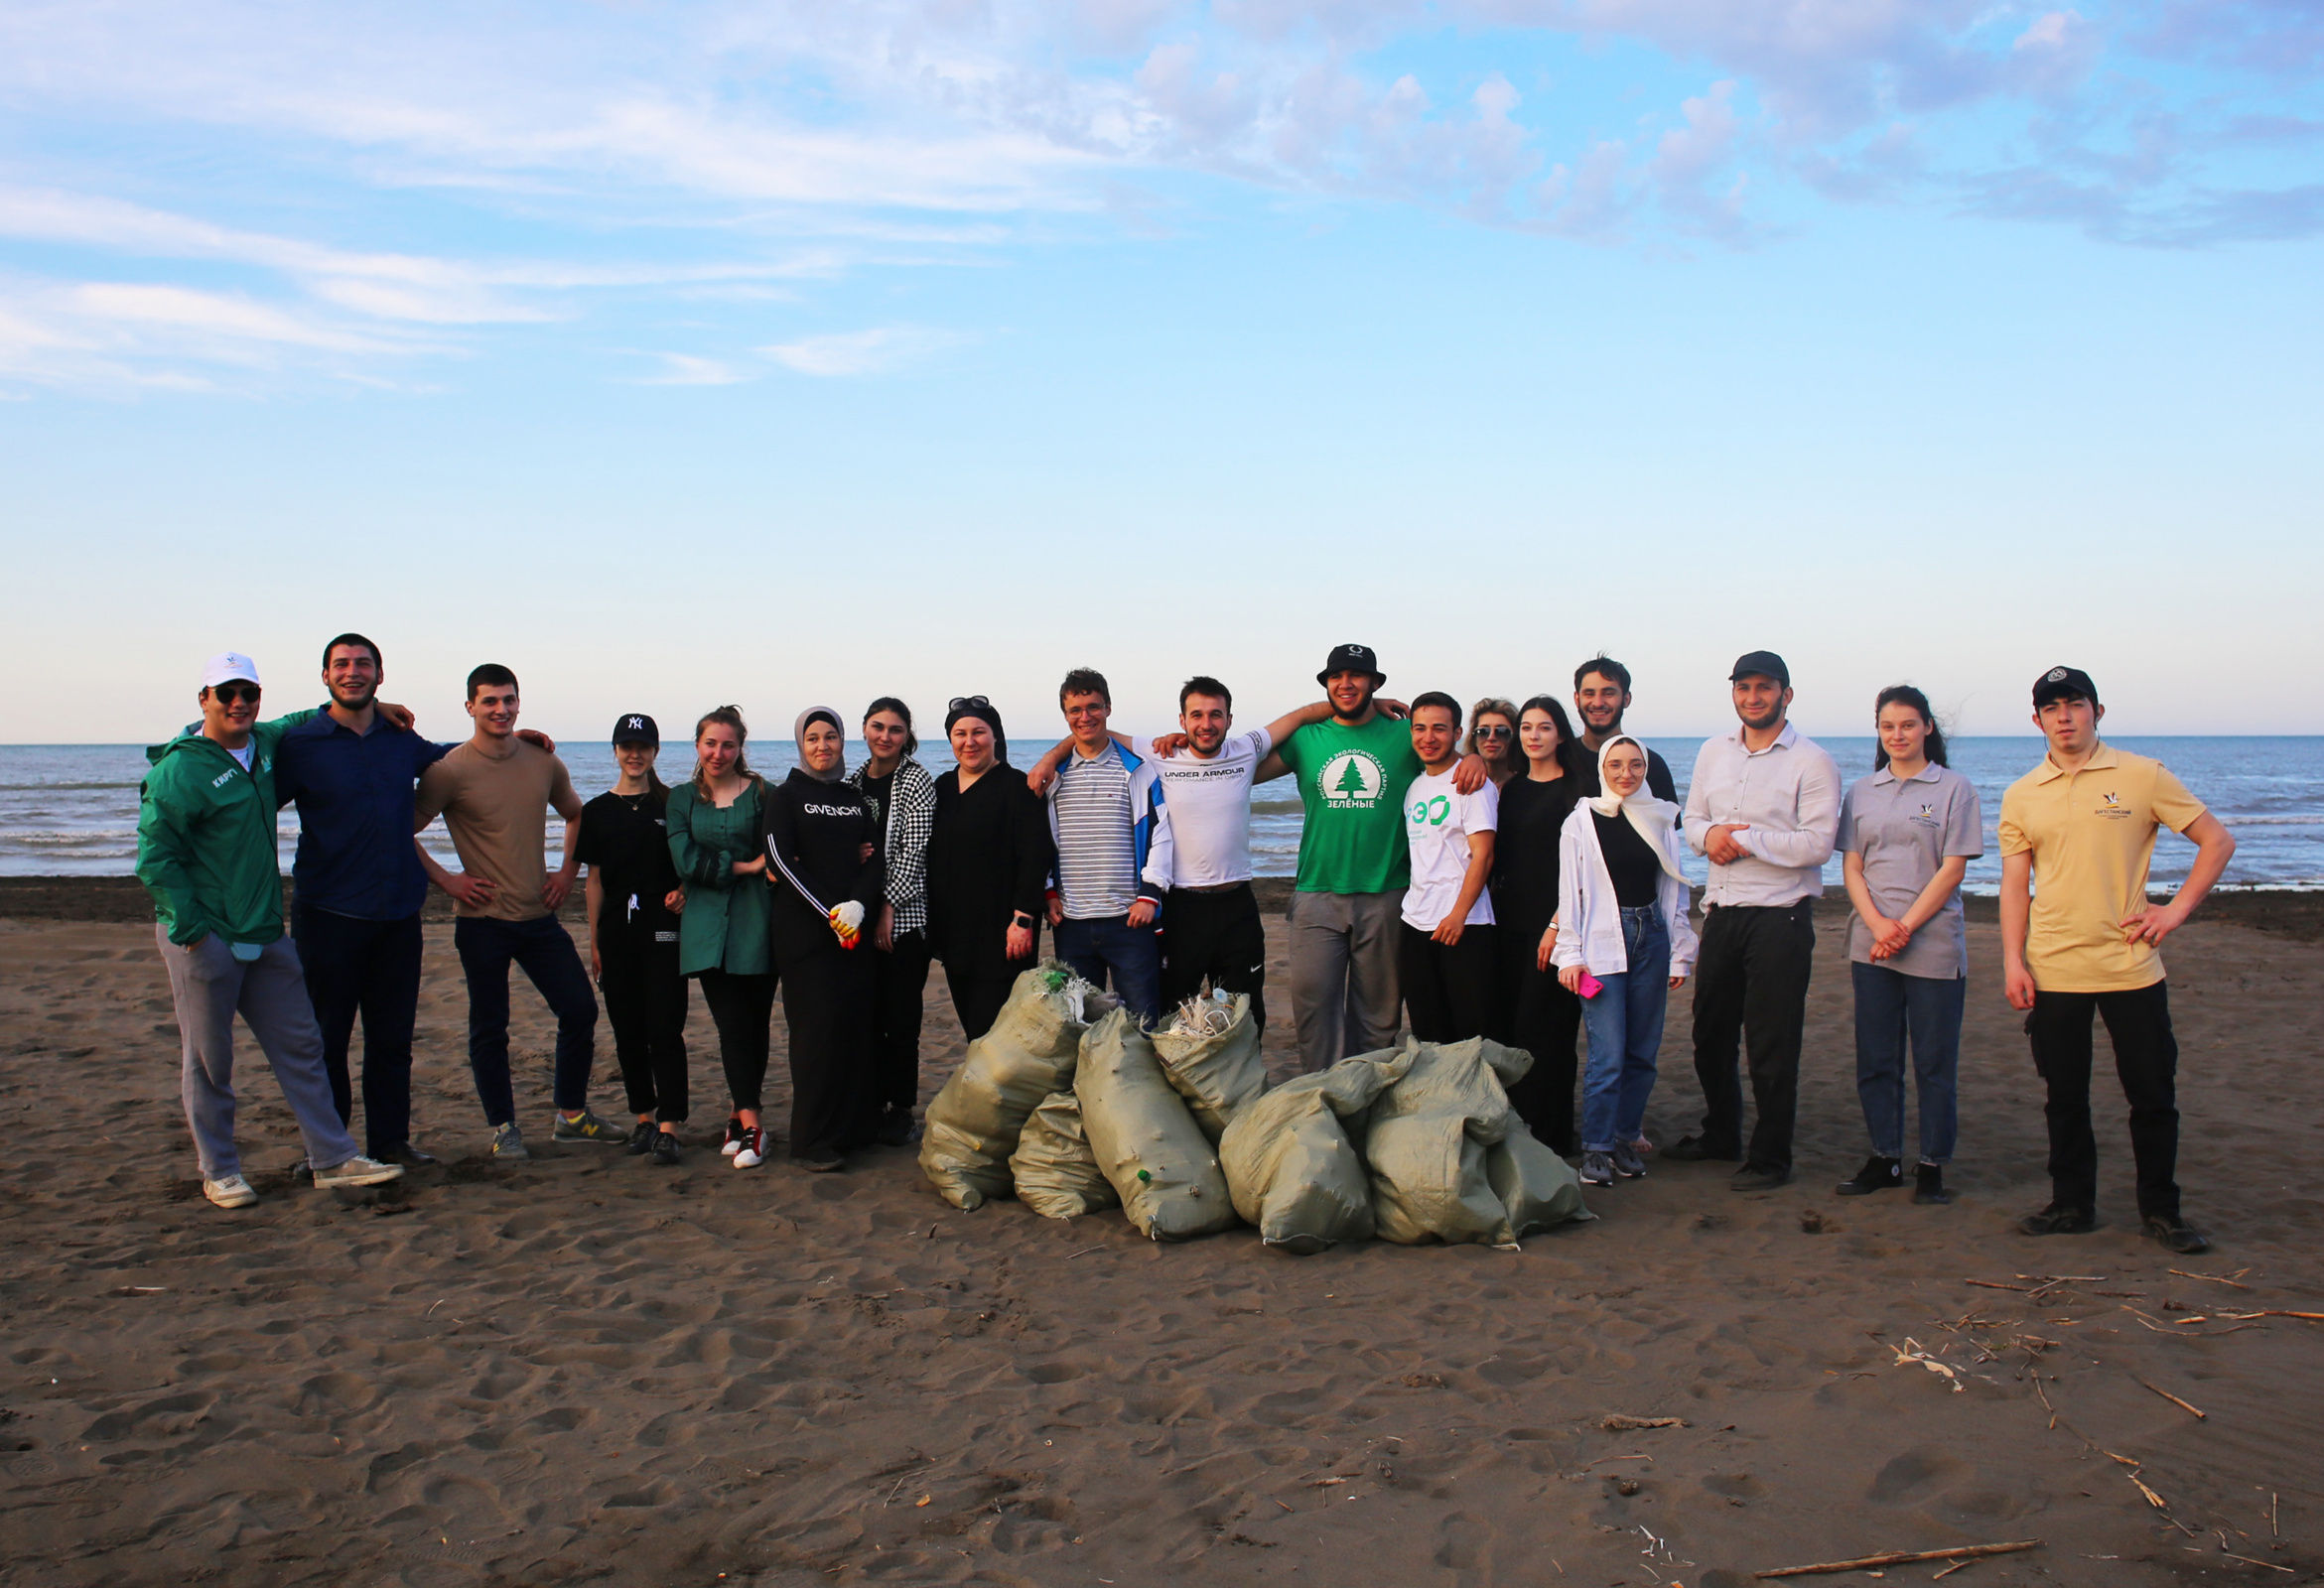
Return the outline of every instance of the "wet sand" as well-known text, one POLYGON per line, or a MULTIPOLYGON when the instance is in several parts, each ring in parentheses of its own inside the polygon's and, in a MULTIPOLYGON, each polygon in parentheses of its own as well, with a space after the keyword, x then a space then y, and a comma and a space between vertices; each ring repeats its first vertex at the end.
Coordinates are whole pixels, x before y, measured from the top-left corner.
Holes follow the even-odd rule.
MULTIPOLYGON (((2316 1010, 2324 948, 2212 911, 2172 943, 2189 1214, 2220 1237, 2214 1255, 2176 1259, 2137 1238, 2119 1097, 2102 1089, 2102 1231, 2033 1243, 2008 1223, 2046 1198, 2038 1084, 1998 988, 1995 929, 1977 922, 1954 1207, 1830 1194, 1862 1158, 1836 907, 1826 906, 1811 1013, 1797 1184, 1767 1195, 1730 1194, 1723 1164, 1669 1164, 1589 1198, 1601 1218, 1505 1252, 1372 1245, 1287 1259, 1242 1232, 1183 1247, 1149 1246, 1115 1213, 1050 1224, 1012 1202, 961 1215, 934 1198, 906 1150, 873 1151, 842 1176, 733 1170, 714 1151, 725 1100, 705 1011, 693 1014, 694 1147, 674 1171, 605 1148, 547 1142, 549 1020, 528 989, 515 993, 520 1102, 536 1161, 492 1165, 464 1065, 464 1001, 447 926, 430 926, 416 1106, 422 1141, 449 1160, 385 1196, 293 1188, 289 1119, 250 1050, 241 1140, 265 1201, 237 1215, 202 1202, 176 1097, 177 1036, 149 925, 67 919, 72 887, 0 921, 0 1100, 11 1123, 0 1281, 0 1584, 954 1583, 1745 1584, 1753 1571, 1880 1551, 2039 1538, 2043 1547, 1967 1566, 1961 1584, 2302 1582, 2324 1572, 2324 1323, 2224 1313, 2324 1309, 2324 1196, 2308 1176, 2324 1090, 2316 1010), (1674 1427, 1606 1429, 1608 1416, 1683 1418, 1674 1427)), ((1694 1127, 1696 1095, 1682 993, 1648 1129, 1660 1141, 1694 1127)), ((928 1095, 961 1053, 939 973, 929 992, 928 1095)), ((607 1043, 594 1099, 619 1111, 607 1043)))

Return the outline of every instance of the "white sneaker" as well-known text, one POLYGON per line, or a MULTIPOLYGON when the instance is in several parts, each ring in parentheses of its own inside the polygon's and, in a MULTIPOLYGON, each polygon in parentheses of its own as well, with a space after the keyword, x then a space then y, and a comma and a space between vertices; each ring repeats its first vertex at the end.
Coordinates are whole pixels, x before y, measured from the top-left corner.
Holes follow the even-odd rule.
POLYGON ((221 1209, 237 1209, 254 1205, 260 1198, 241 1175, 235 1174, 216 1180, 205 1179, 203 1185, 205 1194, 209 1201, 221 1209))
POLYGON ((734 1166, 739 1169, 748 1169, 759 1166, 771 1152, 771 1143, 766 1130, 762 1126, 746 1130, 743 1140, 733 1159, 734 1166))
POLYGON ((396 1164, 383 1163, 365 1156, 357 1155, 330 1168, 316 1169, 314 1178, 318 1188, 356 1187, 375 1185, 399 1179, 404 1175, 403 1166, 396 1164))

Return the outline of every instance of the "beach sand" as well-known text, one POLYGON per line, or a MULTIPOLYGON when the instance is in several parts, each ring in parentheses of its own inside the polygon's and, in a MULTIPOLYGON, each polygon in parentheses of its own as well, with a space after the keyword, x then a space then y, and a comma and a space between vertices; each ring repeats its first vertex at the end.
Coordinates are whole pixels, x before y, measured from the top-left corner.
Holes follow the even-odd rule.
MULTIPOLYGON (((870 1152, 842 1176, 734 1171, 705 1144, 672 1171, 611 1149, 548 1142, 548 1018, 520 983, 515 1040, 533 1163, 492 1165, 464 1066, 464 1001, 447 927, 430 927, 417 1104, 421 1139, 449 1160, 384 1195, 293 1189, 288 1115, 246 1045, 242 1143, 265 1201, 232 1215, 202 1201, 176 1094, 177 1037, 149 924, 0 919, 0 1094, 9 1124, 0 1282, 0 1584, 953 1583, 1744 1584, 1753 1571, 1884 1551, 2038 1538, 2043 1547, 1968 1566, 1964 1585, 2316 1581, 2324 1554, 2324 1323, 2222 1313, 2324 1308, 2324 1195, 2309 1177, 2324 1090, 2315 1013, 2324 947, 2200 918, 2168 948, 2181 1041, 2188 1214, 2220 1237, 2205 1258, 2174 1258, 2137 1237, 2119 1092, 2102 1079, 2103 1230, 2086 1238, 2026 1241, 2009 1221, 2046 1200, 2039 1086, 1998 988, 1996 930, 1977 923, 1954 1207, 1830 1194, 1862 1158, 1838 909, 1825 906, 1811 1008, 1798 1184, 1768 1195, 1730 1194, 1724 1164, 1670 1164, 1589 1198, 1600 1219, 1503 1251, 1368 1245, 1299 1260, 1267 1253, 1248 1230, 1181 1248, 1148 1245, 1116 1213, 1053 1224, 1011 1202, 963 1215, 935 1199, 906 1149, 870 1152), (1676 1427, 1607 1430, 1610 1415, 1684 1418, 1676 1427), (1955 1377, 1898 1358, 1922 1349, 1955 1377)), ((1696 1120, 1685 993, 1677 999, 1648 1133, 1667 1142, 1696 1120)), ((714 1141, 725 1104, 709 1022, 696 1000, 692 1140, 714 1141)), ((938 975, 930 989, 926 1096, 962 1051, 938 975)), ((1270 1058, 1283 1068, 1289 997, 1279 992, 1270 1058)), ((620 1112, 605 1041, 595 1103, 620 1112)))

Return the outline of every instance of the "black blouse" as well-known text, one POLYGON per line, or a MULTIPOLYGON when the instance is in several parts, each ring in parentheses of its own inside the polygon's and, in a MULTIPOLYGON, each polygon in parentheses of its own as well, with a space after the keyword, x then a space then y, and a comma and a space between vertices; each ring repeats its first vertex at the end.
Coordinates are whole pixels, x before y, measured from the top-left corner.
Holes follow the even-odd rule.
POLYGON ((871 930, 870 914, 878 908, 884 875, 878 821, 865 795, 844 781, 825 782, 796 767, 782 783, 770 787, 762 804, 765 846, 770 859, 767 879, 773 890, 769 927, 775 962, 781 970, 818 954, 843 950, 825 911, 852 899, 866 908, 865 932, 871 930), (866 844, 873 846, 870 860, 861 858, 866 844))
POLYGON ((1567 817, 1584 792, 1579 779, 1570 771, 1565 777, 1544 782, 1520 776, 1501 786, 1498 833, 1490 884, 1495 914, 1508 939, 1512 929, 1530 943, 1537 942, 1557 913, 1560 872, 1559 837, 1567 817))
POLYGON ((1609 817, 1592 810, 1591 814, 1607 872, 1620 907, 1652 906, 1657 900, 1662 868, 1659 858, 1624 813, 1609 817))
POLYGON ((1019 911, 1040 921, 1053 848, 1043 804, 1027 787, 1024 774, 1003 761, 962 791, 957 768, 936 778, 933 828, 926 853, 931 943, 937 956, 948 961, 1005 954, 1006 931, 1019 911))

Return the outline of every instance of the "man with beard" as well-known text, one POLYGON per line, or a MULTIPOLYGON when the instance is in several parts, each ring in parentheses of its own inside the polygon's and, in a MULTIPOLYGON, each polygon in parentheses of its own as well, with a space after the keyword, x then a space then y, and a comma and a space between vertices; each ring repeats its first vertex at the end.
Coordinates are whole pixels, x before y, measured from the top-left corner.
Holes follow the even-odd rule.
POLYGON ((420 913, 429 886, 411 840, 416 779, 450 749, 418 734, 376 700, 385 672, 378 647, 363 635, 349 632, 328 641, 321 668, 330 699, 326 709, 283 732, 276 754, 275 787, 278 799, 298 805, 301 831, 294 865, 293 930, 322 1040, 334 1101, 342 1125, 352 1119, 349 1047, 356 1015, 362 1016, 366 1156, 412 1166, 436 1161, 410 1141, 410 1074, 422 956, 420 913))
POLYGON ((1665 1155, 1678 1160, 1743 1159, 1730 1184, 1738 1192, 1774 1189, 1790 1179, 1805 1008, 1814 943, 1812 908, 1822 889, 1822 866, 1834 851, 1843 791, 1833 758, 1785 721, 1793 694, 1785 661, 1767 650, 1739 657, 1729 676, 1739 728, 1705 741, 1697 758, 1682 822, 1690 846, 1711 861, 1698 963, 1694 1014, 1695 1065, 1707 1104, 1702 1131, 1670 1145, 1665 1155), (1746 1153, 1741 1135, 1741 1089, 1737 1066, 1738 1043, 1746 1043, 1756 1119, 1746 1153))
MULTIPOLYGON (((1622 732, 1624 714, 1632 702, 1630 670, 1619 662, 1601 655, 1581 664, 1575 671, 1573 700, 1580 726, 1579 736, 1588 753, 1582 775, 1588 796, 1603 793, 1597 786, 1597 756, 1606 741, 1622 732)), ((1647 748, 1649 794, 1677 805, 1678 799, 1673 776, 1665 760, 1657 751, 1647 748)))

